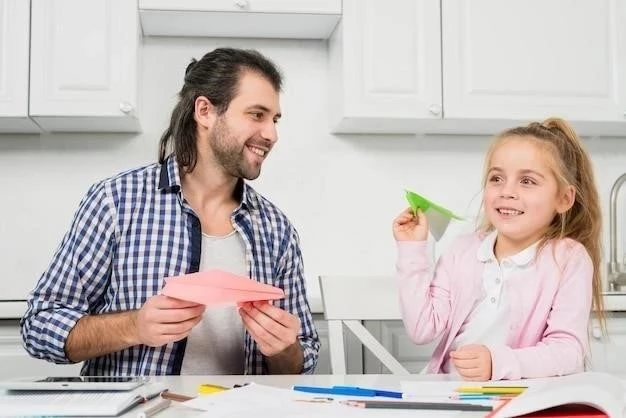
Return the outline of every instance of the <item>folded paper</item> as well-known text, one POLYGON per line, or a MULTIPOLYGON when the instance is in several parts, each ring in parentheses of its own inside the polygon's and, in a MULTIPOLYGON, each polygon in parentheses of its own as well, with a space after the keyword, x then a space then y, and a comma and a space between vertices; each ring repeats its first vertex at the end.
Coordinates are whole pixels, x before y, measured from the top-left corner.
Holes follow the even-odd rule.
POLYGON ((409 190, 405 190, 406 194, 406 198, 412 210, 416 214, 419 208, 425 215, 428 221, 429 229, 434 238, 438 241, 442 237, 448 226, 451 219, 462 220, 464 219, 451 211, 439 205, 416 193, 409 190))
POLYGON ((161 292, 167 296, 210 306, 217 305, 236 304, 246 302, 282 299, 285 295, 282 289, 221 270, 212 270, 173 277, 165 278, 166 283, 161 292))

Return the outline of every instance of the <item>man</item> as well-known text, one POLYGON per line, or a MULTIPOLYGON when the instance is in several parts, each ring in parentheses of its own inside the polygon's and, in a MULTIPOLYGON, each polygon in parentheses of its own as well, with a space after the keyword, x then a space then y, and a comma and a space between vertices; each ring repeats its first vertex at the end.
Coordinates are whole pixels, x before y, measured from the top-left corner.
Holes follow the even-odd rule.
POLYGON ((278 99, 283 77, 273 63, 255 51, 220 48, 187 66, 184 83, 168 129, 161 138, 159 163, 121 173, 92 186, 81 203, 70 228, 28 300, 28 309, 21 322, 24 344, 30 355, 59 363, 83 362, 82 375, 220 374, 312 373, 318 357, 319 344, 306 297, 298 234, 283 213, 243 181, 258 178, 263 162, 277 140, 276 124, 281 115, 278 99), (238 309, 234 307, 207 309, 203 306, 159 295, 164 278, 214 268, 223 269, 283 288, 286 296, 282 301, 246 304, 238 309))

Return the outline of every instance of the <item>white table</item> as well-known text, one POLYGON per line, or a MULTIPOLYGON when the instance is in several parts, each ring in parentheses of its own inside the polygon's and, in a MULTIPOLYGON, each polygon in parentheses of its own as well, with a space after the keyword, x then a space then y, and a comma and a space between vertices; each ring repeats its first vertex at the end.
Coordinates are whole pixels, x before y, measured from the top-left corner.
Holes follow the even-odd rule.
MULTIPOLYGON (((164 383, 171 392, 192 396, 196 396, 198 386, 203 383, 217 384, 230 387, 236 384, 251 382, 283 388, 290 388, 294 385, 324 386, 345 385, 400 391, 400 381, 414 380, 419 381, 440 381, 457 380, 459 379, 445 375, 412 375, 408 376, 390 375, 273 375, 271 376, 175 376, 153 377, 153 381, 164 383)), ((172 402, 172 406, 154 416, 158 418, 169 417, 194 417, 203 413, 181 406, 176 402, 172 402)), ((464 412, 462 416, 485 417, 485 412, 464 412)), ((135 408, 124 415, 124 418, 136 417, 141 408, 135 408)), ((429 416, 428 411, 415 411, 414 416, 429 416)))

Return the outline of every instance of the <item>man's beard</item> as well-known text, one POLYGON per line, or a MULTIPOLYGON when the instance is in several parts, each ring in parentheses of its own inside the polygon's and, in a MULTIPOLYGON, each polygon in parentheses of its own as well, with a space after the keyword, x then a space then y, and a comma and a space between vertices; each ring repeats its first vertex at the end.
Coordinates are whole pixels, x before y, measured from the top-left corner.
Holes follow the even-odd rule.
POLYGON ((249 180, 253 180, 259 177, 260 173, 260 166, 253 166, 246 161, 245 154, 245 145, 240 146, 236 138, 231 135, 227 125, 221 116, 218 118, 209 137, 209 143, 215 159, 217 163, 221 165, 225 172, 230 175, 237 178, 243 178, 249 180))

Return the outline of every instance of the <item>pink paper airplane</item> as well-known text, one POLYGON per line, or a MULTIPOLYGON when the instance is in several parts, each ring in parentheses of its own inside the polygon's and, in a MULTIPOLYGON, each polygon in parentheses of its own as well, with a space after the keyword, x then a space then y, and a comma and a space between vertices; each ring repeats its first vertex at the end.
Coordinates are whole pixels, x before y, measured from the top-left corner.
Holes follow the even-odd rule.
POLYGON ((281 299, 285 297, 282 289, 221 270, 212 270, 165 278, 166 283, 162 290, 162 295, 206 305, 213 305, 236 304, 245 302, 281 299))

